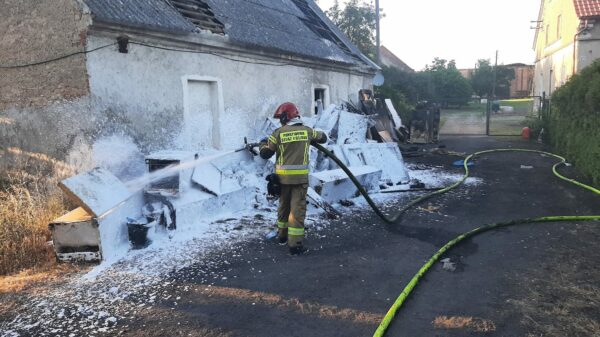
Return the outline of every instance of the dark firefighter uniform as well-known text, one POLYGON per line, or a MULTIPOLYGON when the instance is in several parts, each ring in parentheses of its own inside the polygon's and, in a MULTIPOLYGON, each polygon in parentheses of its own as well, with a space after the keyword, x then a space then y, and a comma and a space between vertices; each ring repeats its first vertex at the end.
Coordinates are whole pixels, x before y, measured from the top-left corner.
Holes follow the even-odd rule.
POLYGON ((281 193, 278 210, 278 237, 282 243, 287 238, 289 248, 302 247, 304 235, 304 223, 306 211, 309 167, 309 155, 311 142, 323 143, 327 142, 327 137, 323 132, 317 131, 305 126, 300 122, 291 121, 288 125, 283 126, 274 131, 267 141, 260 144, 260 156, 266 160, 276 153, 276 161, 275 172, 281 184, 281 193))

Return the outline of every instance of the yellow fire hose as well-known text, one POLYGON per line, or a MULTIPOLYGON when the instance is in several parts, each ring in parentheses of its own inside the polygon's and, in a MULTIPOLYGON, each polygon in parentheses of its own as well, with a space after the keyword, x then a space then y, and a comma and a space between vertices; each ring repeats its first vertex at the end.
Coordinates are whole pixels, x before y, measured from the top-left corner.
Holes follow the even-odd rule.
MULTIPOLYGON (((519 219, 506 222, 487 224, 460 235, 447 243, 441 248, 423 265, 406 286, 384 317, 373 336, 378 337, 384 336, 393 319, 405 301, 421 279, 441 256, 460 242, 466 239, 485 232, 498 228, 521 224, 553 222, 578 221, 596 221, 600 220, 600 215, 578 216, 568 216, 549 216, 534 218, 519 219)), ((469 171, 468 162, 477 156, 485 154, 501 152, 522 152, 537 153, 556 158, 561 160, 552 166, 552 173, 559 178, 600 195, 600 190, 564 176, 557 171, 558 166, 566 164, 566 158, 552 153, 542 151, 526 149, 495 149, 477 152, 466 157, 463 162, 465 172, 461 180, 445 188, 415 199, 410 202, 399 211, 395 216, 389 217, 380 211, 364 189, 346 166, 331 152, 319 144, 314 144, 314 146, 327 155, 338 164, 355 184, 363 196, 378 216, 388 223, 394 223, 409 209, 413 206, 436 195, 448 192, 462 184, 469 176, 469 171)))

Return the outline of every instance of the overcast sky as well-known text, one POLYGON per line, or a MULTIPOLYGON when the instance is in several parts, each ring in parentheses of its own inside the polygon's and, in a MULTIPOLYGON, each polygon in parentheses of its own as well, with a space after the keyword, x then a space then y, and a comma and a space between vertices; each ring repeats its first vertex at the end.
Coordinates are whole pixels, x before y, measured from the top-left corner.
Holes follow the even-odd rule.
MULTIPOLYGON (((381 23, 381 43, 415 70, 421 70, 436 57, 456 60, 458 68, 473 68, 479 58, 490 59, 493 63, 496 49, 499 51, 499 64, 522 63, 533 64, 535 55, 532 49, 534 34, 530 21, 537 20, 540 0, 380 0, 380 5, 386 16, 381 23)), ((318 0, 319 5, 325 10, 331 7, 333 0, 318 0)))

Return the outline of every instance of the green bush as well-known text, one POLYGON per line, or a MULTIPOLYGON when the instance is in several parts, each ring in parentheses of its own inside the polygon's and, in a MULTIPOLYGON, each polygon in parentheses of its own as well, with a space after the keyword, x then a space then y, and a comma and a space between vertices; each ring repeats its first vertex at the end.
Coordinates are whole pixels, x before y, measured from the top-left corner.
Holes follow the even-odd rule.
POLYGON ((578 74, 574 76, 563 86, 553 93, 550 112, 545 114, 544 123, 548 132, 547 139, 554 148, 576 164, 582 172, 590 176, 597 187, 600 183, 600 59, 578 74))

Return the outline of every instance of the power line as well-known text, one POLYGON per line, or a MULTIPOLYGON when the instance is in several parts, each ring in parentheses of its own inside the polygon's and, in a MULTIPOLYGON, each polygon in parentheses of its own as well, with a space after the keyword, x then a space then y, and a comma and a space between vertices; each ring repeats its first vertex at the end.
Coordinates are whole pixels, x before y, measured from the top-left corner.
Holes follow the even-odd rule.
MULTIPOLYGON (((211 55, 223 58, 229 60, 242 63, 251 64, 275 66, 292 66, 292 63, 281 63, 267 62, 243 60, 227 56, 226 55, 214 52, 192 50, 164 47, 133 41, 128 42, 133 45, 137 45, 155 49, 163 50, 186 53, 203 54, 211 55)), ((24 64, 4 66, 0 64, 0 69, 15 69, 31 67, 50 63, 58 61, 78 55, 93 53, 102 49, 116 45, 118 43, 113 43, 85 51, 81 51, 65 55, 50 59, 24 64)))
POLYGON ((12 69, 23 68, 41 65, 46 64, 64 59, 69 58, 73 56, 84 54, 88 54, 108 47, 116 45, 118 43, 113 43, 111 44, 105 45, 94 49, 85 51, 81 51, 65 55, 51 59, 36 62, 32 63, 16 65, 4 66, 0 65, 0 69, 12 69))
MULTIPOLYGON (((165 47, 144 43, 143 42, 129 41, 129 44, 133 45, 137 45, 149 48, 176 52, 198 54, 203 54, 210 55, 237 62, 248 64, 275 66, 281 67, 282 66, 294 66, 295 64, 287 62, 267 62, 243 60, 241 59, 228 56, 221 53, 206 51, 201 51, 188 49, 184 49, 165 47)), ((65 55, 50 59, 24 64, 3 66, 5 65, 0 65, 0 69, 15 69, 31 67, 50 63, 58 61, 78 55, 83 55, 92 53, 118 44, 117 42, 109 44, 85 51, 81 51, 65 55)))

